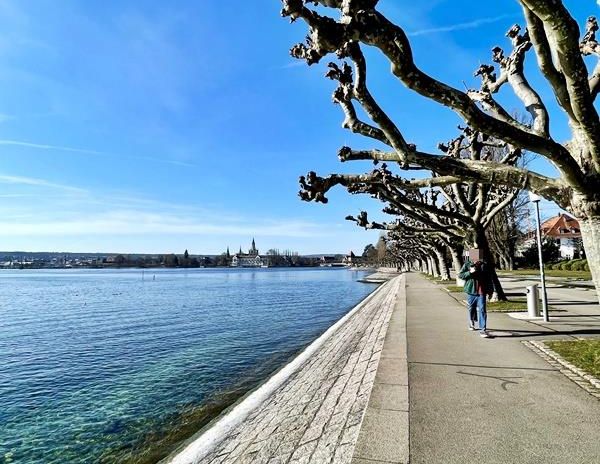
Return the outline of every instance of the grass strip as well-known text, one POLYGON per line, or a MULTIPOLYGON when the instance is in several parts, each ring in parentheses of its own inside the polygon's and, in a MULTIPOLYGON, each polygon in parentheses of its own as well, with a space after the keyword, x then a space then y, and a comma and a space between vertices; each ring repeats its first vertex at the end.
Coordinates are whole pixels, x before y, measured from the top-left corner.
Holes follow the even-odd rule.
MULTIPOLYGON (((578 271, 558 270, 554 270, 546 269, 545 272, 546 276, 554 277, 573 278, 580 279, 591 280, 591 273, 586 271, 578 271)), ((518 269, 520 270, 508 271, 502 271, 498 273, 501 275, 534 275, 539 276, 539 269, 518 269)))
POLYGON ((591 339, 589 340, 550 341, 544 342, 547 346, 561 356, 567 361, 591 375, 600 379, 600 339, 591 339))
POLYGON ((454 293, 459 293, 463 292, 463 286, 449 285, 445 287, 449 292, 454 293))
POLYGON ((503 301, 487 302, 487 312, 516 312, 527 311, 527 302, 524 300, 511 300, 507 301, 503 301))

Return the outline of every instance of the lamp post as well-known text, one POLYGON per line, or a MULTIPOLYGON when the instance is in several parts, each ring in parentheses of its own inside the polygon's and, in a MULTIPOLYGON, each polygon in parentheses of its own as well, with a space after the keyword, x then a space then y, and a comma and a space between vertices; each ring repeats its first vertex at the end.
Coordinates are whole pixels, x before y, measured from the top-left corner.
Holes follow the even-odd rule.
POLYGON ((529 192, 529 200, 534 203, 536 211, 536 233, 537 239, 540 275, 542 290, 542 299, 543 319, 545 322, 549 322, 548 305, 545 279, 545 275, 542 251, 541 226, 540 221, 539 203, 541 199, 539 195, 529 192))

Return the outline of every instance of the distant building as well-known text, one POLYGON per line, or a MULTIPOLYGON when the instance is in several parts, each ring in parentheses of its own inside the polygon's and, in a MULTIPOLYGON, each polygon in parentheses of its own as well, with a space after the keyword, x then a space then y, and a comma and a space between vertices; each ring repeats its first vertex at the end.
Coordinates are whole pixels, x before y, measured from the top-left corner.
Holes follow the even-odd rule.
POLYGON ((319 261, 321 267, 322 266, 331 266, 336 260, 335 256, 322 256, 319 261))
MULTIPOLYGON (((560 257, 566 259, 572 259, 577 253, 580 246, 581 236, 580 225, 576 219, 564 213, 562 213, 545 221, 541 225, 541 230, 542 240, 554 240, 559 246, 560 257)), ((532 230, 527 233, 520 247, 521 249, 525 249, 536 243, 536 231, 532 230)))
POLYGON ((231 267, 265 267, 268 265, 268 261, 264 258, 260 256, 255 244, 255 240, 253 238, 250 250, 246 253, 242 252, 241 245, 239 252, 233 255, 231 259, 231 267))
POLYGON ((353 251, 350 251, 343 259, 342 261, 345 265, 350 266, 352 266, 358 264, 357 261, 357 259, 353 251))

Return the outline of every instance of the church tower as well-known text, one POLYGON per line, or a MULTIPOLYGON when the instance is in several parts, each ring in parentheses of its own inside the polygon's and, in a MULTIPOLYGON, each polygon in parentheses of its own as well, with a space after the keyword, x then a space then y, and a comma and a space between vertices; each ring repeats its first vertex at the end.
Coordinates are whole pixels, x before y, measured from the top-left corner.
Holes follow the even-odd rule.
POLYGON ((253 237, 252 241, 251 248, 249 252, 249 254, 253 255, 257 255, 259 254, 257 249, 256 248, 255 241, 253 237))

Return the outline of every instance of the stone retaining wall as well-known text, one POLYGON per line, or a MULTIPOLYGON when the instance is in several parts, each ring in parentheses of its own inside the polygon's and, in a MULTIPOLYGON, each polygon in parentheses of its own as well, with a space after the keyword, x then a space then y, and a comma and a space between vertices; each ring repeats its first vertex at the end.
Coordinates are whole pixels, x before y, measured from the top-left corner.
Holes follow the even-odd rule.
MULTIPOLYGON (((396 277, 381 286, 334 327, 301 354, 297 360, 298 367, 265 398, 257 402, 258 391, 248 397, 214 425, 211 440, 203 440, 203 435, 170 461, 174 464, 287 463, 299 464, 304 463, 350 463, 373 386, 390 318, 400 288, 402 277, 396 277), (236 423, 234 419, 236 414, 243 414, 236 423), (223 424, 228 422, 235 425, 228 427, 223 424), (303 354, 308 356, 302 361, 303 354)), ((272 379, 263 386, 267 388, 272 379)), ((211 428, 204 435, 211 434, 211 428)))

